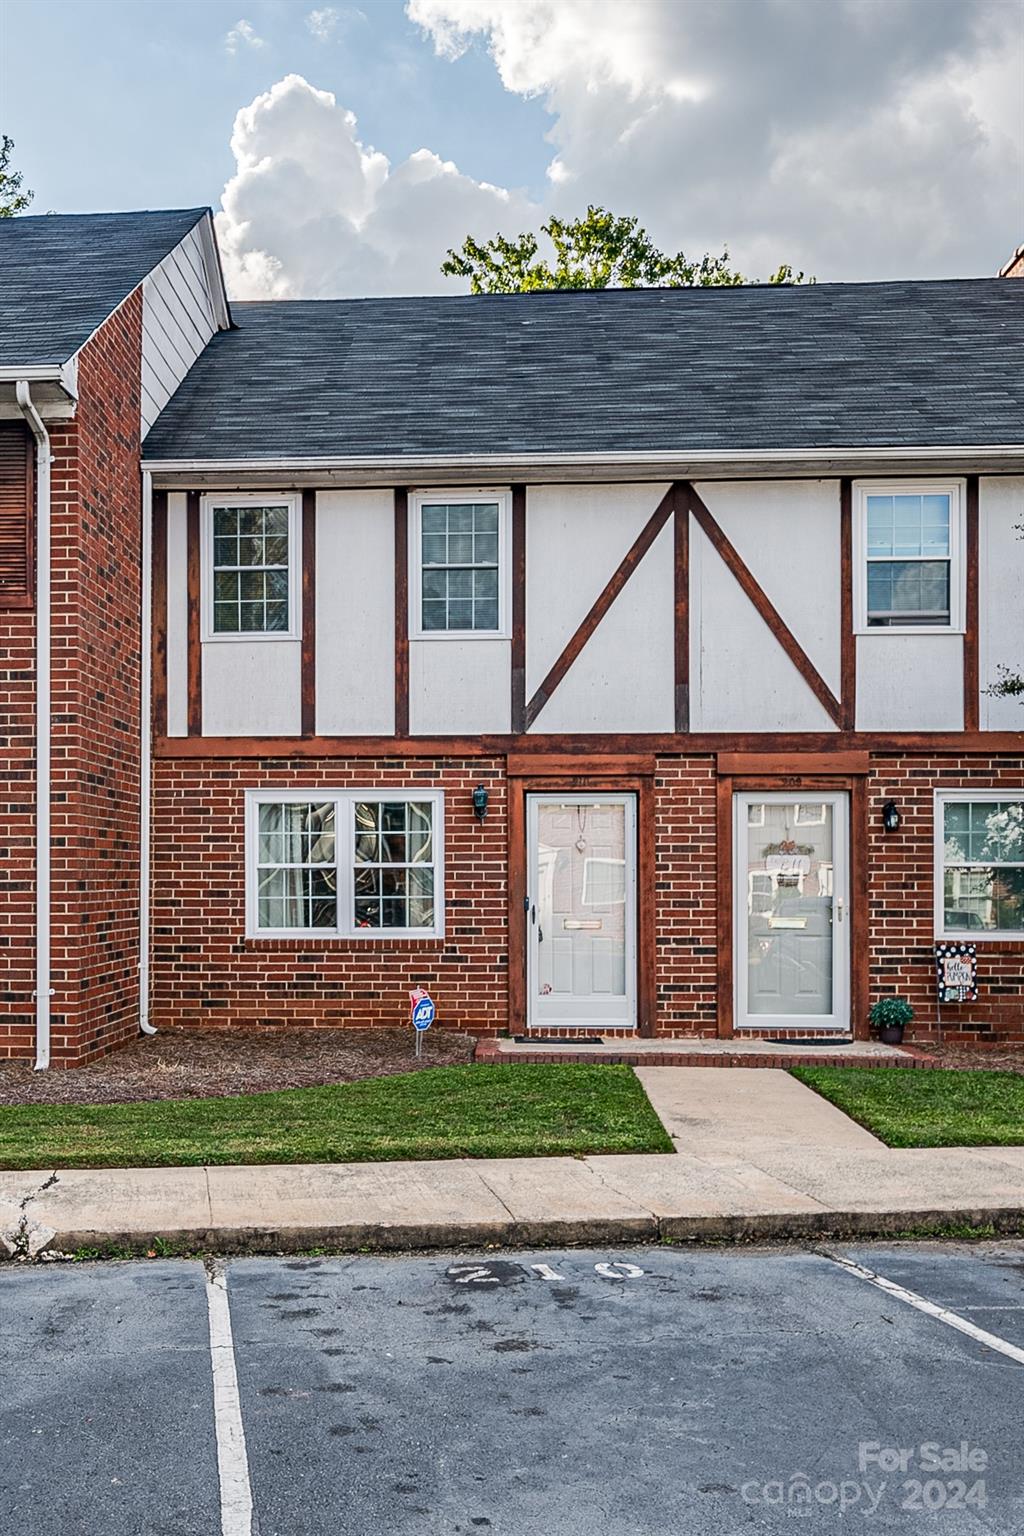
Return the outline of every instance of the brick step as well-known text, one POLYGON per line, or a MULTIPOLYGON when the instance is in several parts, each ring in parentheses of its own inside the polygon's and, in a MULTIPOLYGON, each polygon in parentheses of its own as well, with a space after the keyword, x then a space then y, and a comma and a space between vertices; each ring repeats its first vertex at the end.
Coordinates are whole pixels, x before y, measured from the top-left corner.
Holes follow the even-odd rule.
POLYGON ((572 1048, 571 1043, 562 1048, 518 1047, 513 1050, 503 1049, 500 1042, 492 1039, 479 1041, 474 1054, 475 1061, 510 1063, 530 1062, 552 1064, 585 1061, 600 1064, 623 1064, 642 1067, 773 1068, 786 1069, 796 1065, 809 1066, 890 1067, 932 1069, 940 1068, 941 1063, 923 1053, 902 1046, 900 1055, 872 1056, 834 1050, 784 1053, 731 1052, 726 1049, 715 1051, 646 1051, 640 1048, 598 1050, 585 1047, 572 1048))

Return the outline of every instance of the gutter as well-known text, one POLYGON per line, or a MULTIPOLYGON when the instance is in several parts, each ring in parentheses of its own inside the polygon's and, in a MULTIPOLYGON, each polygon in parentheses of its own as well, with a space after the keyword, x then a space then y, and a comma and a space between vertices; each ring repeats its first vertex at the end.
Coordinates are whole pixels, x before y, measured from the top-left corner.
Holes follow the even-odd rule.
POLYGON ((405 472, 419 468, 481 470, 514 464, 526 467, 566 467, 663 466, 675 461, 694 468, 744 464, 829 466, 840 460, 856 460, 868 465, 874 462, 918 462, 924 459, 940 462, 962 463, 966 458, 1007 457, 1024 462, 1024 443, 1004 445, 979 444, 930 447, 871 448, 842 446, 808 449, 705 450, 695 451, 671 450, 575 453, 523 453, 512 450, 498 454, 312 456, 220 459, 144 459, 143 470, 155 476, 202 473, 217 474, 366 470, 405 472))
POLYGON ((36 694, 36 945, 35 992, 36 1070, 45 1070, 50 1066, 51 978, 51 533, 51 447, 49 435, 31 396, 30 382, 24 377, 16 381, 16 401, 36 441, 36 694))
POLYGON ((142 479, 142 518, 141 541, 142 576, 141 607, 140 784, 139 941, 139 1025, 141 1033, 150 1037, 158 1032, 149 1021, 150 984, 150 878, 151 854, 152 732, 152 476, 144 472, 142 479))

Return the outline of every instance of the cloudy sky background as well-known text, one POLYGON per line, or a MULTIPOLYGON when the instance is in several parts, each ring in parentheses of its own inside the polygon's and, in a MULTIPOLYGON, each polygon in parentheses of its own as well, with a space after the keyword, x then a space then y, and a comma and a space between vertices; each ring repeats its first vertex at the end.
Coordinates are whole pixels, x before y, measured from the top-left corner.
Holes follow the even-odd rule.
POLYGON ((360 5, 282 0, 177 0, 171 6, 142 0, 0 0, 0 129, 15 136, 17 160, 37 194, 33 212, 213 204, 234 296, 286 297, 456 290, 437 270, 449 244, 537 225, 549 211, 574 215, 592 201, 639 216, 659 243, 692 256, 727 245, 740 269, 756 278, 787 260, 822 279, 991 275, 1024 238, 1024 0, 360 0, 360 5), (45 58, 52 89, 24 61, 45 58))

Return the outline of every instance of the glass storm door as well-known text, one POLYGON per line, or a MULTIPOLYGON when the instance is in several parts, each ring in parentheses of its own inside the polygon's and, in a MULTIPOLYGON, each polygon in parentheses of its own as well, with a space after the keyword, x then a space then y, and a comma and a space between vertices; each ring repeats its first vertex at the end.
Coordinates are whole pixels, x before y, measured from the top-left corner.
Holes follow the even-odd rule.
POLYGON ((528 795, 528 887, 527 910, 528 975, 528 1025, 534 1027, 581 1026, 591 1028, 634 1027, 636 1020, 636 815, 633 795, 578 795, 562 797, 555 795, 528 795))
POLYGON ((849 822, 847 793, 807 791, 805 797, 789 793, 745 793, 734 796, 735 1024, 737 1028, 798 1028, 816 1031, 849 1029, 850 922, 848 886, 849 822))

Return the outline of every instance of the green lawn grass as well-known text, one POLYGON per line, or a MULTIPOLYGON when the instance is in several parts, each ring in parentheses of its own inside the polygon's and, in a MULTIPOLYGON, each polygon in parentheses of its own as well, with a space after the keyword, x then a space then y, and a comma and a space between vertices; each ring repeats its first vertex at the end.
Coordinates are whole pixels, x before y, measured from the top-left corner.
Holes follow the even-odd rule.
POLYGON ((0 1109, 0 1168, 23 1169, 363 1161, 672 1151, 672 1144, 630 1067, 609 1065, 483 1064, 424 1070, 352 1083, 235 1097, 91 1106, 34 1105, 0 1109))
POLYGON ((916 1070, 889 1068, 794 1067, 791 1073, 892 1147, 926 1147, 1024 1144, 1024 1075, 996 1071, 916 1070))

